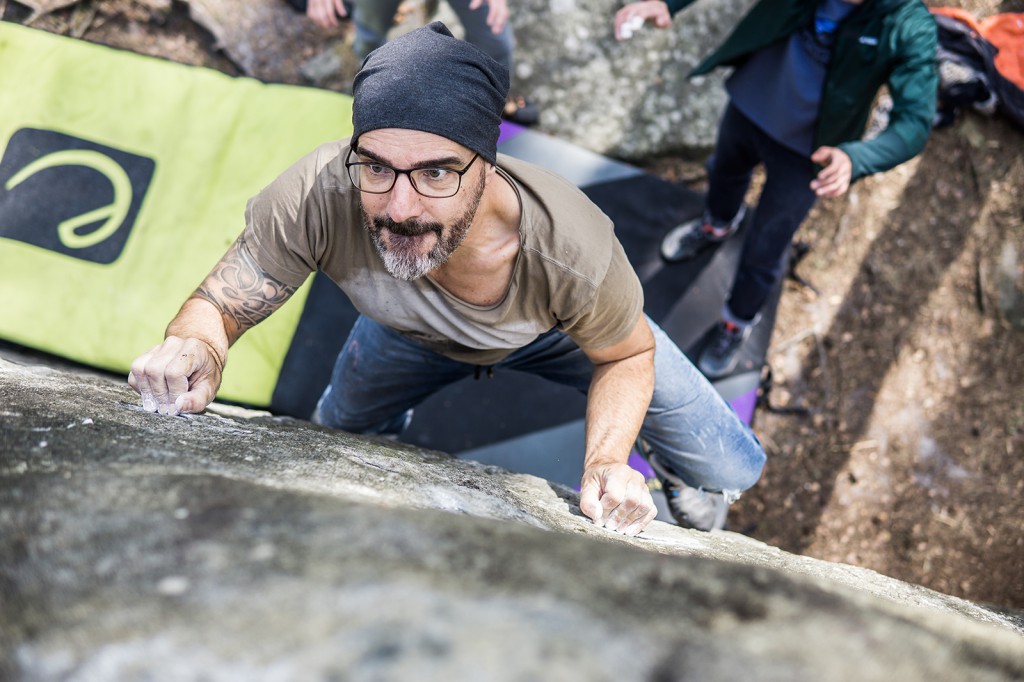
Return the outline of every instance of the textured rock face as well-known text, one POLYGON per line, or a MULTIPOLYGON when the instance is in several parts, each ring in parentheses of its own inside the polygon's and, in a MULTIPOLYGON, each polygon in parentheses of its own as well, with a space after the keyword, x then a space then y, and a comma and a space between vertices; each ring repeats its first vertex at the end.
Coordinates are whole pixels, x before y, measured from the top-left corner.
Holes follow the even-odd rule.
POLYGON ((671 27, 661 30, 648 26, 641 29, 628 40, 617 43, 613 34, 613 15, 624 3, 618 0, 528 0, 514 6, 512 18, 518 42, 515 88, 534 97, 542 109, 541 123, 545 131, 601 153, 627 159, 646 159, 663 154, 688 153, 709 148, 715 137, 718 119, 726 101, 721 71, 691 81, 686 75, 725 38, 753 0, 725 0, 697 3, 676 16, 671 27))
POLYGON ((1001 249, 995 275, 997 302, 999 308, 1009 322, 1018 330, 1024 330, 1024 266, 1018 253, 1016 245, 1008 239, 1001 249))
POLYGON ((646 537, 627 539, 595 528, 580 516, 574 492, 539 479, 269 416, 244 416, 223 408, 197 416, 170 418, 140 412, 130 389, 119 382, 0 361, 0 678, 14 680, 381 680, 408 679, 478 680, 567 679, 610 680, 1009 680, 1024 677, 1024 635, 1010 622, 975 605, 853 568, 790 555, 730 533, 706 535, 656 523, 646 537))
MULTIPOLYGON (((542 130, 597 152, 631 160, 645 159, 666 154, 693 154, 707 151, 714 142, 718 120, 726 101, 722 71, 692 80, 686 76, 728 33, 754 0, 720 0, 699 2, 682 12, 666 30, 644 27, 627 41, 617 42, 613 34, 614 13, 624 4, 619 0, 524 0, 512 4, 512 21, 518 44, 512 91, 535 98, 542 112, 542 130)), ((188 0, 193 18, 215 34, 217 41, 246 74, 270 81, 294 81, 299 75, 293 72, 296 46, 324 39, 310 30, 309 22, 299 14, 288 10, 280 0, 188 0)), ((340 44, 323 45, 320 56, 305 68, 354 69, 356 65, 343 66, 346 48, 340 44)), ((442 3, 438 17, 459 31, 454 14, 442 3)), ((330 83, 331 74, 307 75, 317 82, 330 83)))

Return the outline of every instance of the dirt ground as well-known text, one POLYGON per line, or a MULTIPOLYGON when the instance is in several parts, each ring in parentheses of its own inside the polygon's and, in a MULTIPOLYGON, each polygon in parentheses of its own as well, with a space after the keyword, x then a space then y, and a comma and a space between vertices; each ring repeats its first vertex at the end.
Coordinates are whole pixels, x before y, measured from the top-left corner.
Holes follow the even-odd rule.
MULTIPOLYGON (((810 286, 786 282, 769 356, 773 386, 755 416, 755 428, 771 453, 764 478, 733 507, 731 528, 788 551, 861 566, 949 594, 1013 609, 1024 608, 1024 329, 1013 326, 1002 309, 1007 297, 1007 271, 1021 277, 1024 247, 1024 135, 1002 119, 971 115, 934 134, 921 157, 891 172, 859 182, 846 197, 819 203, 797 237, 811 247, 796 271, 810 286)), ((92 0, 34 19, 37 27, 238 75, 238 68, 214 48, 213 39, 190 20, 184 4, 167 0, 92 0)), ((701 165, 674 159, 651 160, 649 170, 700 188, 701 165)), ((1024 12, 1024 0, 953 2, 981 18, 997 12, 1024 12)), ((22 5, 0 0, 0 17, 23 23, 31 13, 22 5)))
POLYGON ((860 184, 846 199, 821 203, 799 235, 812 249, 797 271, 821 293, 787 282, 769 356, 775 387, 768 398, 772 406, 804 409, 808 412, 761 409, 755 425, 771 449, 770 464, 760 484, 739 503, 733 520, 746 533, 787 550, 861 566, 977 601, 1024 608, 1024 330, 1011 327, 998 313, 990 270, 1007 243, 1024 248, 1024 158, 1024 136, 1004 123, 971 118, 952 130, 937 131, 918 162, 860 184))

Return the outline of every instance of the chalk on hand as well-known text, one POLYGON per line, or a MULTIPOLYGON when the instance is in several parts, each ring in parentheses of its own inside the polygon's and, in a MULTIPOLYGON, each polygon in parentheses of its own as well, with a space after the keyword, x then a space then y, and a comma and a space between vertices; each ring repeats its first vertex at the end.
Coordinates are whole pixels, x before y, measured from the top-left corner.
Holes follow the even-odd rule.
POLYGON ((633 34, 643 26, 645 22, 644 18, 640 16, 633 16, 620 26, 619 37, 622 41, 631 38, 633 34))

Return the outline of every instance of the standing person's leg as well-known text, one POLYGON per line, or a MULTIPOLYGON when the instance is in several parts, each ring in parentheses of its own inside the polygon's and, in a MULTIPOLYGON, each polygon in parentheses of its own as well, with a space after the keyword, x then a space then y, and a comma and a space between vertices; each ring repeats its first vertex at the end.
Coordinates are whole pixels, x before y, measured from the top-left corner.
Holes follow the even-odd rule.
POLYGON ((762 307, 782 274, 782 265, 792 239, 816 201, 816 195, 809 185, 816 173, 814 165, 809 158, 792 151, 765 136, 763 143, 766 181, 758 202, 750 232, 746 237, 739 267, 729 298, 728 307, 732 315, 742 320, 753 320, 762 307))
MULTIPOLYGON (((472 0, 448 0, 449 4, 458 16, 465 30, 465 39, 506 67, 509 73, 511 82, 515 83, 514 60, 515 41, 510 21, 506 21, 501 31, 495 34, 487 22, 489 10, 489 1, 474 10, 469 9, 472 0)), ((516 94, 513 89, 510 93, 502 115, 505 119, 524 126, 532 126, 539 121, 539 110, 535 103, 525 96, 516 94)))
POLYGON ((351 16, 355 24, 356 32, 353 50, 361 61, 367 54, 385 43, 401 0, 355 0, 351 16))
POLYGON ((713 225, 719 226, 732 222, 742 209, 745 195, 750 186, 753 169, 763 160, 756 142, 754 125, 734 106, 729 103, 721 121, 715 149, 708 163, 708 189, 705 201, 706 214, 713 225))
POLYGON ((499 33, 495 34, 487 23, 488 7, 486 3, 474 10, 469 9, 472 0, 448 0, 448 3, 456 14, 465 31, 465 40, 474 45, 500 63, 507 69, 511 77, 514 72, 514 38, 510 22, 506 22, 503 28, 499 33))
POLYGON ((766 181, 758 202, 749 232, 746 236, 740 262, 728 300, 722 312, 722 320, 697 363, 706 375, 713 378, 726 375, 735 368, 740 348, 758 319, 759 312, 782 274, 782 265, 792 238, 817 198, 809 184, 815 175, 814 165, 809 158, 781 145, 760 131, 758 144, 765 167, 766 181))
POLYGON ((745 215, 744 197, 750 185, 753 169, 761 162, 760 151, 756 143, 756 127, 730 103, 723 115, 719 128, 715 149, 708 161, 708 187, 703 215, 697 219, 681 224, 669 232, 662 241, 661 254, 669 263, 689 260, 707 248, 732 236, 738 229, 745 215))
POLYGON ((373 435, 397 435, 408 424, 413 408, 435 392, 473 372, 473 365, 452 360, 427 349, 392 330, 364 316, 359 316, 338 358, 329 384, 320 399, 312 420, 324 425, 352 432, 373 435))

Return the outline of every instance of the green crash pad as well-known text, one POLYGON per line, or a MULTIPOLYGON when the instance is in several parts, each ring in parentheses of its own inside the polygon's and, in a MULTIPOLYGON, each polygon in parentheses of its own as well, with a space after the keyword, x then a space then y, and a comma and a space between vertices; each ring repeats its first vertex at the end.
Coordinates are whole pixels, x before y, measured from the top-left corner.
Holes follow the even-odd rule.
MULTIPOLYGON (((87 43, 0 21, 0 265, 0 338, 109 370, 127 372, 133 359, 162 339, 166 323, 243 229, 246 201, 292 163, 324 141, 348 136, 351 131, 351 97, 316 89, 269 84, 87 43)), ((258 406, 268 406, 306 298, 305 287, 276 314, 244 336, 232 351, 219 397, 258 406)))

